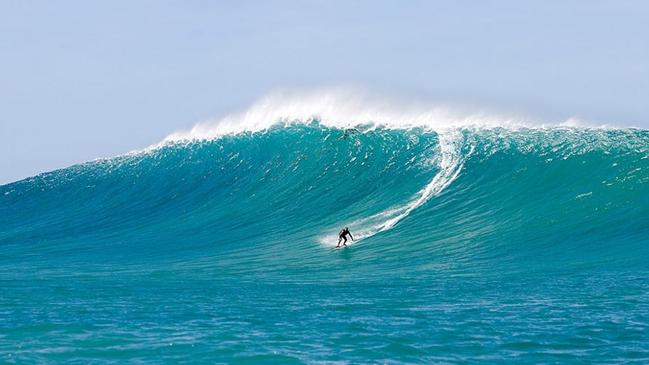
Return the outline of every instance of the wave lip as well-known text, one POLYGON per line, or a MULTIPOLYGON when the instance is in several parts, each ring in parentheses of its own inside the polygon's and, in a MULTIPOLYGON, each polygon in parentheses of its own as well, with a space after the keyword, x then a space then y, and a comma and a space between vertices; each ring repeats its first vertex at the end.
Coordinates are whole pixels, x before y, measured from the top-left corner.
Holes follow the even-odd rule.
POLYGON ((302 92, 277 92, 260 99, 245 111, 218 119, 199 123, 188 131, 178 131, 166 137, 163 143, 168 142, 198 139, 211 139, 239 133, 264 131, 278 124, 289 126, 297 124, 309 124, 315 121, 326 127, 344 129, 359 127, 370 129, 378 128, 399 129, 421 128, 432 131, 437 131, 462 128, 505 128, 509 129, 530 128, 543 128, 556 126, 569 127, 587 127, 592 125, 576 118, 572 118, 559 122, 545 122, 526 117, 463 110, 457 107, 403 101, 372 95, 362 90, 339 88, 302 92))

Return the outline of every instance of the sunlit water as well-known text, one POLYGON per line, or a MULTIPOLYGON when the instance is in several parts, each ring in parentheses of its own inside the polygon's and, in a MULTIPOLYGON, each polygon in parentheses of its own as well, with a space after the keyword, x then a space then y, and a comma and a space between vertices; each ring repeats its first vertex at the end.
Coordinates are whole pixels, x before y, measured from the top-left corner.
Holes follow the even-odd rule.
POLYGON ((649 133, 640 130, 555 128, 545 129, 451 129, 444 131, 373 129, 342 130, 311 123, 186 143, 178 142, 140 153, 82 164, 0 187, 0 363, 116 363, 131 362, 272 363, 495 363, 648 363, 649 355, 649 133), (347 224, 358 239, 345 250, 333 250, 339 229, 347 224))

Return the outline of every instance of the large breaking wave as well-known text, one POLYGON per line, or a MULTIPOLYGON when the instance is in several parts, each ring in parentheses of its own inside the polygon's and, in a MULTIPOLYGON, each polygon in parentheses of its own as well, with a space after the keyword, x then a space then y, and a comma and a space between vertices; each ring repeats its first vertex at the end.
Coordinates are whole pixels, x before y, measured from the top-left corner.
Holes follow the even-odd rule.
POLYGON ((491 261, 501 270, 524 270, 535 266, 551 267, 548 260, 574 265, 605 260, 617 264, 635 260, 634 250, 644 250, 647 239, 649 135, 645 130, 576 126, 574 121, 551 126, 510 118, 454 113, 437 108, 388 109, 381 103, 371 104, 350 95, 311 96, 300 102, 286 97, 280 104, 267 98, 246 112, 214 123, 204 123, 187 132, 174 133, 158 146, 124 156, 95 161, 44 174, 0 187, 1 243, 7 255, 43 262, 56 258, 76 262, 118 262, 137 264, 172 261, 188 267, 252 273, 290 269, 308 270, 326 267, 326 246, 335 244, 338 229, 347 224, 356 235, 366 261, 417 271, 434 265, 472 273, 483 271, 491 261), (290 250, 277 250, 278 246, 291 246, 290 250), (533 260, 547 255, 547 260, 533 260))
POLYGON ((468 362, 565 363, 646 361, 649 236, 649 131, 637 129, 589 127, 573 121, 549 125, 513 118, 449 112, 436 108, 395 108, 338 95, 299 102, 289 98, 278 103, 268 98, 244 113, 174 134, 158 145, 118 157, 94 161, 43 174, 0 187, 0 317, 6 330, 0 334, 0 356, 8 362, 99 362, 164 360, 234 363, 399 362, 405 363, 468 362), (331 250, 341 226, 348 226, 358 239, 346 250, 331 250))

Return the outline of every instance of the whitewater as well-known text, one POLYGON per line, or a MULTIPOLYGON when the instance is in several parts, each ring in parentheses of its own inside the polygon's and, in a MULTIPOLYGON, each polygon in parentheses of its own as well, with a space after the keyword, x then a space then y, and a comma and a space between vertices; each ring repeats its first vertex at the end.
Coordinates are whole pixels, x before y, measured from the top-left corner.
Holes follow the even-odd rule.
POLYGON ((649 358, 649 134, 645 129, 593 125, 575 120, 549 124, 526 118, 370 98, 354 92, 269 95, 245 111, 174 133, 157 145, 116 157, 87 162, 0 186, 0 363, 112 363, 135 362, 296 363, 647 363, 649 358), (338 231, 347 225, 357 239, 345 250, 334 250, 338 231))

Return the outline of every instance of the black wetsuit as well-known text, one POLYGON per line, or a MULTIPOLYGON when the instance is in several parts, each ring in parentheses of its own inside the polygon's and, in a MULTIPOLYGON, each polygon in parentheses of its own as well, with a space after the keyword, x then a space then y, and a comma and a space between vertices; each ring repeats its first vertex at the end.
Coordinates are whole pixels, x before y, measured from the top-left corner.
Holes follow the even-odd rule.
POLYGON ((342 242, 344 246, 345 244, 346 246, 347 238, 348 233, 351 237, 351 234, 349 230, 347 229, 343 229, 339 234, 339 238, 338 245, 340 245, 340 243, 341 239, 345 241, 342 242))

